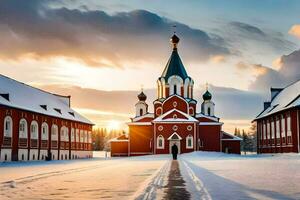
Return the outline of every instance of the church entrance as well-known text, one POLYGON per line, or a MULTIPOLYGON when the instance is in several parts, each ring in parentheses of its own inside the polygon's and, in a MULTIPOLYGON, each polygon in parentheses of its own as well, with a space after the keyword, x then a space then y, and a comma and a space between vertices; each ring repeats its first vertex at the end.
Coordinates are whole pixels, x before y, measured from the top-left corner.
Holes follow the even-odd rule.
POLYGON ((180 154, 180 140, 170 140, 169 143, 170 144, 169 149, 169 153, 172 154, 172 146, 175 144, 177 146, 178 150, 178 154, 180 154))
POLYGON ((172 154, 172 146, 175 144, 177 146, 178 150, 178 154, 182 153, 181 152, 181 148, 180 147, 182 146, 180 146, 182 138, 175 132, 168 138, 169 142, 169 153, 172 154))

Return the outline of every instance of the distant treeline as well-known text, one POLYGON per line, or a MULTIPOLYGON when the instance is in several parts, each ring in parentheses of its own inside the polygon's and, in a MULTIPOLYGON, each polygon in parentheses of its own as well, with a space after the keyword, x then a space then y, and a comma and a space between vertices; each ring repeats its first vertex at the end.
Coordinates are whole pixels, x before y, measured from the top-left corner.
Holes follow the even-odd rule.
POLYGON ((109 142, 108 142, 109 140, 117 137, 125 133, 123 130, 109 130, 105 128, 97 128, 99 129, 94 129, 93 132, 92 136, 93 142, 93 150, 97 151, 101 151, 105 150, 109 151, 110 149, 109 142))
POLYGON ((237 128, 235 128, 234 135, 241 138, 242 139, 241 144, 241 151, 243 151, 246 155, 246 152, 256 152, 257 150, 257 140, 256 125, 257 124, 253 123, 250 128, 248 132, 246 134, 246 132, 243 128, 242 130, 237 128))

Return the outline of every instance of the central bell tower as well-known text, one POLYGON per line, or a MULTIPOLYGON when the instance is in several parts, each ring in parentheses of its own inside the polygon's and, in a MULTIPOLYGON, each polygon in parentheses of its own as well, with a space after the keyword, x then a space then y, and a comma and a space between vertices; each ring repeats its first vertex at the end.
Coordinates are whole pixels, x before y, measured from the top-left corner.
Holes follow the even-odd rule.
POLYGON ((178 49, 177 47, 180 40, 175 33, 171 38, 170 40, 172 47, 172 53, 163 72, 161 76, 157 81, 158 87, 157 91, 158 99, 164 99, 170 96, 175 94, 183 97, 186 99, 193 99, 193 88, 194 82, 191 77, 189 77, 182 62, 178 53, 178 49))

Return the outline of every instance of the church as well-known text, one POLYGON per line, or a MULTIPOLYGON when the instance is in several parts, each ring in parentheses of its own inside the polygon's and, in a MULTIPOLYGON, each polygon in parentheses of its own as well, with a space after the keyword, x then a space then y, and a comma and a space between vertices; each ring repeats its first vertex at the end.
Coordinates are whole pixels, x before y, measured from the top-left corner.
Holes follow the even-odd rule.
POLYGON ((174 34, 171 38, 172 52, 165 68, 157 81, 157 99, 153 101, 154 109, 154 113, 148 112, 147 96, 142 91, 138 96, 138 101, 135 105, 136 112, 136 116, 128 123, 129 131, 128 135, 123 135, 111 140, 111 156, 132 156, 156 154, 167 154, 171 153, 171 147, 175 144, 179 150, 178 153, 186 153, 196 151, 208 151, 232 153, 240 154, 240 145, 241 139, 232 135, 222 131, 222 123, 219 118, 215 116, 215 105, 212 99, 212 95, 208 90, 202 95, 203 101, 201 105, 201 111, 197 111, 197 102, 194 98, 194 81, 188 74, 179 56, 177 47, 180 39, 174 34))

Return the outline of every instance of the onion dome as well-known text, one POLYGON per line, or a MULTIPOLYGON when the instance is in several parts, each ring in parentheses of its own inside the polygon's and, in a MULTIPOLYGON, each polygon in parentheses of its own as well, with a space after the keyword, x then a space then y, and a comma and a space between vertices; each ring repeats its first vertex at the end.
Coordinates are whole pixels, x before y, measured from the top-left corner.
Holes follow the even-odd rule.
POLYGON ((171 38, 170 40, 171 42, 174 46, 175 49, 176 47, 176 46, 179 42, 180 40, 176 35, 175 33, 171 38))
POLYGON ((137 96, 140 102, 141 101, 146 101, 147 97, 143 92, 143 91, 137 96))
POLYGON ((204 101, 209 100, 213 99, 212 98, 212 97, 211 93, 207 90, 203 95, 204 96, 202 96, 204 101))

